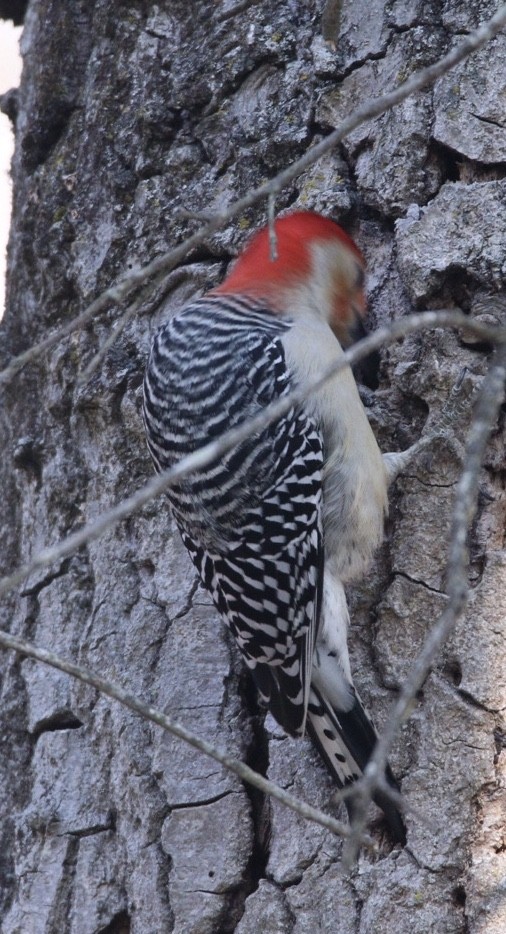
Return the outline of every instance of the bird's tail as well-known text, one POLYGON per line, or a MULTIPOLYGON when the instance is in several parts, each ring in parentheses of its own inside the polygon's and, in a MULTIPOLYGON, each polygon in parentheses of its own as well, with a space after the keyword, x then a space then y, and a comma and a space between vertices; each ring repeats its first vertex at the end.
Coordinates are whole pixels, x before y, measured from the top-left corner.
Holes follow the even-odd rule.
MULTIPOLYGON (((360 777, 374 749, 377 739, 377 734, 357 694, 353 689, 353 702, 350 710, 344 712, 332 706, 321 687, 312 683, 310 692, 307 719, 308 732, 334 779, 340 788, 350 785, 360 777)), ((393 842, 406 843, 406 832, 400 812, 384 792, 377 791, 372 799, 383 810, 393 842)), ((386 782, 394 789, 399 792, 399 787, 388 764, 385 773, 386 782)), ((353 817, 353 801, 349 798, 346 802, 350 819, 353 817)))

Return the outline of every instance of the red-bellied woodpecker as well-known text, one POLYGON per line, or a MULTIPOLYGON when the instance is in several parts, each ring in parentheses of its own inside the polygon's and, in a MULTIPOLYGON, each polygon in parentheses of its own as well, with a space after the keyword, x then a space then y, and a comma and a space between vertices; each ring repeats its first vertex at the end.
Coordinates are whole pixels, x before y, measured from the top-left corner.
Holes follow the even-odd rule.
MULTIPOLYGON (((383 460, 362 405, 351 369, 346 368, 274 423, 254 433, 214 463, 174 485, 167 493, 186 548, 215 604, 233 634, 261 695, 276 719, 291 736, 309 732, 340 788, 354 781, 363 771, 376 742, 376 734, 353 685, 347 646, 348 614, 344 586, 364 573, 382 537, 387 504, 387 485, 393 462, 383 460)), ((192 303, 162 326, 153 343, 144 383, 144 414, 149 450, 160 471, 259 412, 295 387, 305 387, 335 361, 360 330, 365 309, 363 256, 350 237, 334 222, 312 213, 300 212, 276 220, 277 259, 271 259, 268 229, 255 234, 222 285, 192 303)), ((379 791, 374 798, 384 811, 394 840, 404 842, 405 832, 400 815, 387 796, 379 791)), ((398 788, 389 767, 386 781, 398 788)))

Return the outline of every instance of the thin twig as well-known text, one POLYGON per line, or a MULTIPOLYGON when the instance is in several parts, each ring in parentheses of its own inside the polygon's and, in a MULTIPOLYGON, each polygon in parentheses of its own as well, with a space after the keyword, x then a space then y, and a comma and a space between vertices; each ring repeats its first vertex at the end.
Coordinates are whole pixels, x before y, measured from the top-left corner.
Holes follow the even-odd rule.
POLYGON ((119 319, 116 324, 111 330, 107 338, 87 365, 83 372, 78 375, 76 382, 78 386, 87 382, 123 331, 126 326, 138 311, 142 301, 142 296, 138 296, 128 307, 124 313, 119 319))
MULTIPOLYGON (((373 794, 379 791, 386 797, 404 814, 409 814, 416 819, 419 823, 431 828, 435 829, 435 826, 420 809, 416 807, 403 796, 402 793, 393 788, 386 780, 383 774, 378 774, 375 780, 374 786, 371 793, 373 794)), ((361 778, 349 785, 335 790, 332 795, 332 801, 336 804, 344 803, 351 799, 355 799, 359 790, 363 787, 361 778)), ((372 800, 370 796, 367 804, 366 811, 372 800)))
POLYGON ((480 336, 491 342, 506 341, 506 329, 489 327, 466 317, 461 311, 427 311, 391 323, 380 328, 345 352, 340 359, 304 389, 298 388, 267 407, 259 414, 179 461, 174 467, 155 476, 131 496, 125 499, 93 521, 74 532, 58 544, 42 549, 28 562, 9 575, 0 579, 0 597, 34 572, 71 554, 89 542, 95 540, 109 528, 138 510, 148 502, 189 474, 203 468, 235 446, 279 419, 294 406, 299 404, 311 393, 316 391, 345 367, 356 363, 370 353, 395 340, 422 329, 438 327, 460 327, 480 336))
MULTIPOLYGON (((229 755, 197 736, 156 708, 143 702, 116 683, 105 679, 93 671, 65 660, 54 653, 4 631, 0 629, 0 645, 37 660, 61 671, 95 688, 103 694, 116 700, 139 715, 145 720, 149 720, 219 763, 239 777, 305 818, 320 825, 336 835, 346 837, 350 832, 350 827, 300 800, 252 769, 240 760, 229 755)), ((362 843, 366 845, 372 845, 372 839, 365 834, 362 843)))
POLYGON ((383 775, 389 751, 401 724, 409 712, 413 699, 421 687, 435 659, 466 608, 468 591, 467 572, 467 534, 477 509, 479 475, 488 441, 497 419, 504 396, 506 376, 506 345, 501 345, 481 387, 468 436, 463 470, 456 488, 447 573, 448 605, 428 634, 385 725, 362 777, 354 788, 357 792, 352 832, 343 853, 343 863, 348 867, 354 864, 360 843, 361 833, 366 824, 368 807, 378 783, 383 775))
POLYGON ((277 237, 275 227, 275 193, 270 193, 268 200, 268 221, 269 235, 270 257, 271 262, 275 262, 278 258, 277 241, 277 237))
POLYGON ((506 25, 506 4, 503 4, 492 18, 469 35, 455 48, 437 62, 417 72, 395 89, 359 107, 336 129, 272 179, 262 184, 209 220, 205 225, 175 248, 163 254, 141 269, 131 272, 118 283, 104 292, 74 320, 12 360, 0 374, 0 384, 9 380, 26 364, 33 361, 47 349, 89 321, 107 305, 120 303, 135 289, 146 284, 151 278, 170 271, 193 249, 233 218, 261 200, 282 189, 321 157, 336 146, 358 126, 381 115, 400 103, 412 94, 432 83, 490 40, 506 25))
POLYGON ((141 309, 143 314, 152 314, 167 298, 169 294, 188 278, 188 266, 181 266, 170 274, 150 283, 149 298, 145 298, 144 289, 126 309, 118 319, 113 329, 104 343, 86 366, 85 370, 77 376, 76 382, 77 386, 81 386, 88 381, 126 326, 141 309))

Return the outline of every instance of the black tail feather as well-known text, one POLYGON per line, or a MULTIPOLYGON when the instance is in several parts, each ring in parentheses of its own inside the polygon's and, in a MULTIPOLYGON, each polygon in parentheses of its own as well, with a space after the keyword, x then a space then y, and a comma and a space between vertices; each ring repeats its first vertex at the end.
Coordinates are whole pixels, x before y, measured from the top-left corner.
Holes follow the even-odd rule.
MULTIPOLYGON (((356 695, 354 705, 349 712, 336 711, 330 706, 317 688, 313 684, 308 714, 308 732, 334 779, 340 787, 348 786, 358 779, 364 770, 371 756, 377 741, 377 734, 359 699, 356 695)), ((404 845, 406 841, 406 830, 399 810, 385 792, 377 791, 373 797, 374 801, 383 812, 393 841, 404 845)), ((395 791, 400 792, 398 784, 388 764, 385 771, 385 780, 395 791)), ((346 803, 351 821, 354 810, 353 798, 349 798, 346 803)))
POLYGON ((257 664, 252 673, 257 688, 263 701, 268 707, 271 713, 287 734, 294 737, 303 735, 303 726, 304 708, 299 698, 291 698, 290 693, 294 688, 293 678, 286 677, 281 666, 274 668, 266 664, 257 664))

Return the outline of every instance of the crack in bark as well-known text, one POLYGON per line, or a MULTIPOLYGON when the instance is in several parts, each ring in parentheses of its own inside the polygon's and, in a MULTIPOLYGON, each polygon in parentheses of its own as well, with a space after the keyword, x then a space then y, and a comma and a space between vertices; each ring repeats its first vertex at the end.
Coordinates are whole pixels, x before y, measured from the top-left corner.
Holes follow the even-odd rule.
POLYGON ((115 832, 115 822, 111 820, 111 823, 93 825, 87 828, 82 828, 75 830, 69 830, 58 836, 66 836, 80 839, 86 837, 93 836, 111 831, 115 832))
POLYGON ((340 83, 371 61, 379 61, 386 58, 391 40, 389 37, 385 42, 384 48, 381 49, 376 52, 371 52, 362 58, 356 59, 347 67, 337 73, 337 79, 340 83))
POLYGON ((79 850, 79 839, 75 836, 68 840, 67 848, 62 865, 62 873, 52 901, 51 908, 47 918, 46 931, 65 931, 70 930, 71 924, 70 916, 74 891, 74 883, 77 867, 77 862, 79 850))
POLYGON ((495 126, 503 130, 505 129, 505 125, 491 118, 485 117, 469 110, 469 114, 481 122, 495 126))
POLYGON ((100 928, 97 932, 97 934, 130 934, 131 926, 131 920, 130 916, 126 910, 121 910, 113 915, 110 922, 104 927, 100 928))
POLYGON ((181 810, 188 810, 188 809, 204 807, 213 804, 226 798, 233 794, 237 794, 237 792, 227 790, 205 799, 172 805, 170 805, 170 812, 173 812, 181 810))
POLYGON ((200 581, 196 573, 194 579, 194 580, 188 593, 185 604, 181 609, 174 617, 174 621, 179 619, 190 613, 194 606, 194 599, 200 586, 200 581))
MULTIPOLYGON (((457 481, 455 481, 448 483, 443 483, 433 482, 424 479, 415 474, 403 473, 402 478, 404 480, 410 480, 429 490, 434 489, 454 489, 456 485, 457 481)), ((415 491, 414 495, 416 495, 415 491)))
POLYGON ((475 708, 483 711, 491 715, 497 715, 501 713, 501 709, 490 708, 476 698, 468 691, 457 687, 456 692, 463 701, 475 708))
POLYGON ((350 872, 347 878, 353 897, 355 904, 355 928, 356 934, 360 934, 362 913, 364 905, 364 899, 359 894, 355 885, 353 876, 350 872))
POLYGON ((66 708, 55 712, 49 716, 40 720, 34 728, 31 735, 36 739, 44 733, 71 730, 82 728, 84 724, 70 709, 66 708))
MULTIPOLYGON (((267 879, 266 871, 270 854, 270 840, 272 831, 271 812, 271 801, 267 796, 247 783, 242 784, 250 804, 253 833, 253 843, 241 890, 242 906, 237 922, 242 918, 245 910, 246 899, 259 889, 260 880, 267 879)), ((246 763, 266 777, 268 772, 269 760, 268 734, 265 729, 263 717, 259 716, 255 685, 247 672, 243 672, 243 677, 239 679, 238 688, 243 704, 249 714, 252 730, 252 737, 244 758, 246 763)))
POLYGON ((446 867, 444 867, 437 869, 430 865, 423 862, 408 845, 404 848, 403 853, 407 854, 411 859, 416 867, 425 871, 436 877, 440 876, 444 877, 446 872, 446 867))
POLYGON ((396 577, 400 577, 406 580, 410 583, 422 587, 429 592, 435 594, 439 596, 446 597, 446 592, 435 587, 430 586, 427 582, 410 576, 407 572, 401 571, 394 571, 394 580, 396 577))
POLYGON ((500 716, 502 712, 502 708, 491 708, 476 698, 468 690, 459 688, 462 678, 462 669, 459 660, 450 658, 446 660, 442 668, 438 669, 445 676, 445 680, 463 702, 476 709, 478 709, 493 716, 500 716))
POLYGON ((38 597, 41 591, 52 584, 54 581, 68 573, 72 558, 68 557, 63 560, 56 570, 47 574, 38 582, 30 586, 23 588, 20 592, 20 597, 38 597))

